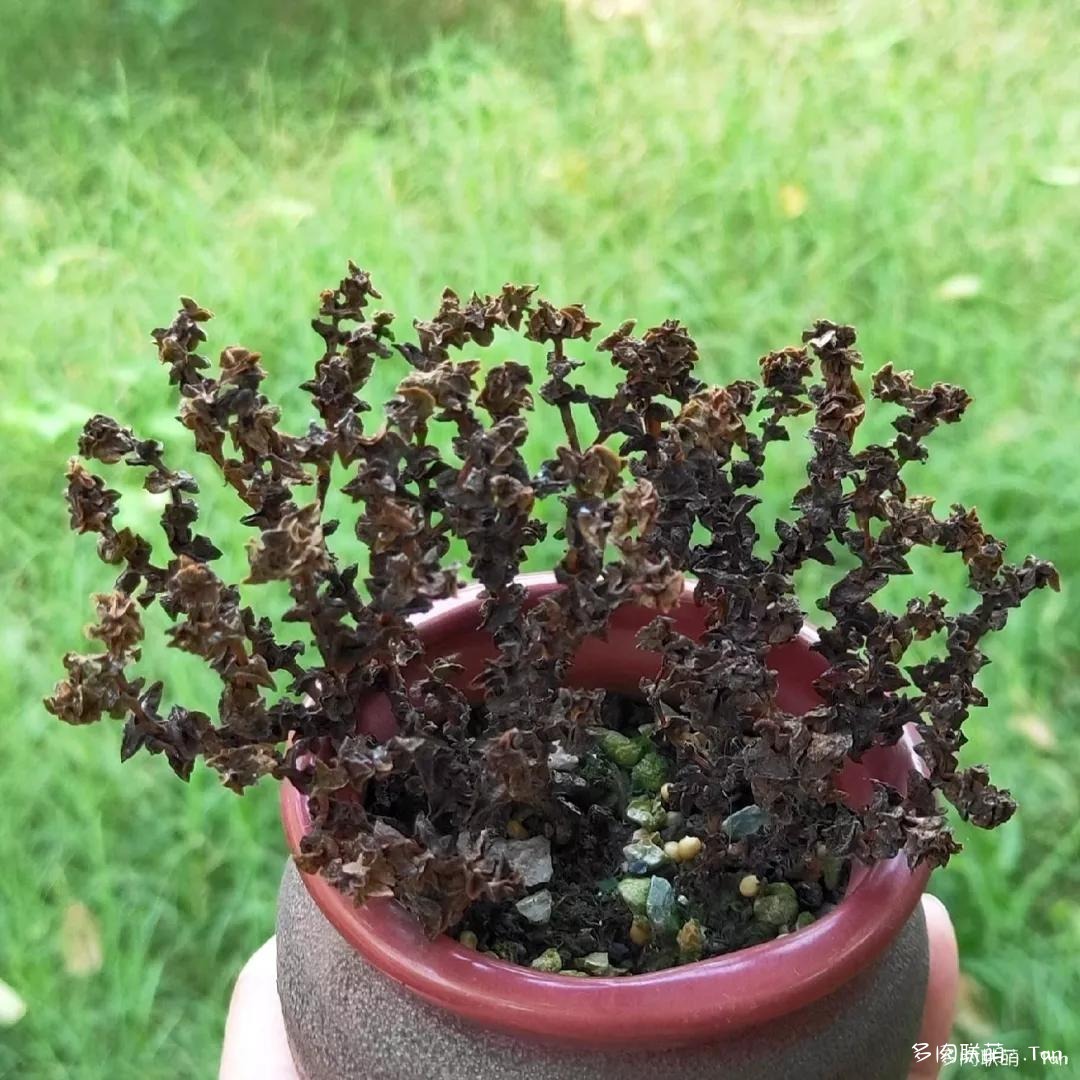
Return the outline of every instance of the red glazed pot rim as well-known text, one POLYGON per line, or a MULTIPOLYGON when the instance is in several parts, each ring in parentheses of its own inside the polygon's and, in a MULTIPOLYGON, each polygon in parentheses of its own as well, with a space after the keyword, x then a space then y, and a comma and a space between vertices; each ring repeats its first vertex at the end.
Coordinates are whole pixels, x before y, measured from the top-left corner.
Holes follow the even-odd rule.
MULTIPOLYGON (((928 866, 910 870, 903 855, 869 868, 855 866, 845 897, 833 911, 802 930, 737 952, 656 973, 610 978, 573 979, 488 958, 445 935, 429 940, 416 921, 393 900, 372 900, 359 907, 318 875, 300 875, 312 898, 339 933, 367 961, 423 999, 478 1024, 519 1036, 546 1038, 579 1045, 654 1046, 658 1031, 668 1047, 727 1036, 787 1015, 838 989, 883 954, 917 905, 929 875, 928 866)), ((856 800, 869 791, 868 776, 876 776, 903 788, 909 768, 922 767, 909 734, 894 747, 873 749, 854 770, 848 789, 856 800)), ((477 591, 470 588, 415 620, 428 646, 476 633, 477 591)), ((822 658, 808 649, 814 633, 805 630, 799 641, 781 647, 777 668, 786 710, 799 711, 799 685, 784 687, 784 669, 793 667, 803 681, 801 708, 813 705, 808 679, 825 666, 822 658)), ((305 799, 289 782, 281 787, 281 812, 289 848, 295 853, 311 822, 305 799)), ((588 685, 600 670, 600 681, 611 684, 595 660, 619 647, 592 640, 571 671, 570 682, 588 685)), ((616 614, 624 640, 655 613, 626 606, 616 614)), ((522 576, 534 601, 558 587, 550 574, 522 576)), ((700 624, 702 617, 688 593, 679 621, 700 624)), ((385 723, 373 694, 367 727, 378 730, 385 723)), ((639 670, 630 671, 635 686, 639 670)))

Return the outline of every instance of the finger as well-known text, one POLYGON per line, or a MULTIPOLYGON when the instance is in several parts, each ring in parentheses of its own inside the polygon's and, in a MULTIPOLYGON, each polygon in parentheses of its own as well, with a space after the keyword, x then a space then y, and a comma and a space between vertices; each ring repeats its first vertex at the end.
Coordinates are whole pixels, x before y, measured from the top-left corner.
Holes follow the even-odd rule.
POLYGON ((927 893, 922 900, 929 945, 929 974, 922 1022, 918 1041, 927 1044, 931 1055, 929 1059, 913 1066, 910 1073, 910 1080, 931 1080, 939 1074, 939 1064, 933 1055, 937 1047, 949 1041, 955 1011, 959 974, 958 952, 954 929, 948 911, 939 899, 927 893))
POLYGON ((287 1041, 276 984, 276 939, 271 937, 249 960, 238 977, 231 999, 226 1026, 218 1080, 299 1080, 287 1041))

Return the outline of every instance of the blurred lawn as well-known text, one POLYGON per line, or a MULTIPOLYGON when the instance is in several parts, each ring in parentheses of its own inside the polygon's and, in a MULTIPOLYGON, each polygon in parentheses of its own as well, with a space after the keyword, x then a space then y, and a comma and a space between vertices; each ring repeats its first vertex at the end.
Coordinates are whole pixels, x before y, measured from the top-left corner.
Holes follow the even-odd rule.
MULTIPOLYGON (((536 280, 555 301, 586 300, 601 319, 682 317, 699 338, 710 377, 746 376, 762 351, 790 342, 817 315, 856 322, 866 357, 964 383, 978 402, 965 425, 934 436, 933 461, 914 480, 944 501, 973 502, 1019 556, 1030 550, 1059 562, 1066 590, 1034 598, 994 646, 983 684, 993 705, 974 719, 967 761, 988 759, 1022 802, 1022 814, 995 836, 963 834, 969 850, 933 881, 956 918, 967 980, 958 1039, 1061 1049, 1080 1061, 1080 803, 1075 756, 1080 748, 1080 622, 1066 617, 1080 577, 1080 482, 1076 475, 1080 411, 1080 103, 1080 15, 1070 0, 731 4, 717 0, 358 4, 191 0, 87 0, 33 4, 0 0, 0 375, 0 572, 8 616, 0 623, 4 825, 0 835, 0 977, 26 999, 26 1017, 0 1032, 0 1076, 89 1080, 211 1076, 230 982, 244 957, 270 932, 283 847, 270 788, 236 800, 201 774, 185 789, 157 758, 118 765, 116 729, 65 731, 39 706, 91 612, 83 597, 110 582, 89 541, 67 533, 60 477, 82 418, 101 409, 186 449, 147 335, 187 292, 218 311, 211 345, 241 341, 263 351, 273 387, 306 423, 297 385, 319 352, 307 325, 319 288, 335 281, 349 255, 368 267, 402 323, 432 313, 442 285, 493 290, 506 279, 536 280), (99 926, 103 964, 95 975, 68 974, 87 923, 79 904, 99 926)), ((213 693, 184 656, 167 658, 177 696, 207 702, 213 693)), ((206 501, 215 536, 242 538, 226 495, 210 484, 206 501)), ((789 464, 767 493, 775 504, 797 475, 789 464)), ((137 500, 127 511, 147 519, 153 507, 137 500)))

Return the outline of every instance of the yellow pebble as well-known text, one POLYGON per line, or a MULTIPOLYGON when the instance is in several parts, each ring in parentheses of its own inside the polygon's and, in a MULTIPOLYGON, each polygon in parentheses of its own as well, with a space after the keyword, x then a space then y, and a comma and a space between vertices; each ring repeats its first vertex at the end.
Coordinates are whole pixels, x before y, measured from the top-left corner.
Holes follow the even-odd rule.
POLYGON ((632 943, 639 946, 645 946, 651 939, 652 934, 650 926, 642 920, 635 919, 630 927, 629 936, 632 943))
POLYGON ((747 874, 739 881, 739 891, 742 896, 746 898, 752 898, 757 895, 760 885, 760 880, 755 874, 747 874))
POLYGON ((511 819, 507 824, 506 831, 510 838, 516 840, 524 840, 529 838, 529 832, 519 820, 515 819, 511 819))
POLYGON ((666 855, 672 862, 679 862, 679 846, 678 842, 673 840, 665 843, 663 849, 666 855))
POLYGON ((691 860, 697 856, 702 849, 702 842, 700 838, 693 836, 685 836, 678 841, 678 859, 683 862, 691 860))
POLYGON ((458 940, 460 944, 470 949, 476 949, 478 945, 478 939, 476 934, 471 931, 465 930, 460 933, 458 940))
POLYGON ((660 787, 660 795, 661 799, 664 803, 668 803, 670 799, 672 785, 668 781, 660 787))

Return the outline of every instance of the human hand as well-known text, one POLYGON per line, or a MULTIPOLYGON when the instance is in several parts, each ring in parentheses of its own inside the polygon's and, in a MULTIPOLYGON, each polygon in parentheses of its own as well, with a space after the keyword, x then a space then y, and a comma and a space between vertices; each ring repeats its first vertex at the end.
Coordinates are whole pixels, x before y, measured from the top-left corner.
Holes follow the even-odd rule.
POLYGON ((272 937, 247 960, 235 984, 226 1021, 223 1047, 219 1071, 219 1080, 299 1080, 288 1043, 277 989, 276 954, 276 938, 272 937))
MULTIPOLYGON (((949 914, 943 903, 934 895, 924 894, 922 902, 927 928, 930 959, 927 990, 918 1042, 925 1042, 932 1049, 946 1043, 949 1039, 954 1019, 959 978, 958 949, 954 930, 949 914)), ((912 1066, 908 1080, 934 1080, 939 1074, 939 1065, 932 1056, 926 1061, 912 1066)))
MULTIPOLYGON (((218 1080, 300 1080, 289 1050, 276 985, 276 941, 272 937, 247 962, 236 983, 229 1008, 218 1080)), ((943 904, 936 897, 925 895, 922 902, 928 931, 930 962, 928 985, 919 1040, 934 1048, 948 1041, 954 1014, 959 972, 956 940, 951 921, 943 904)), ((931 1080, 938 1075, 938 1065, 932 1059, 912 1067, 908 1080, 931 1080)))

